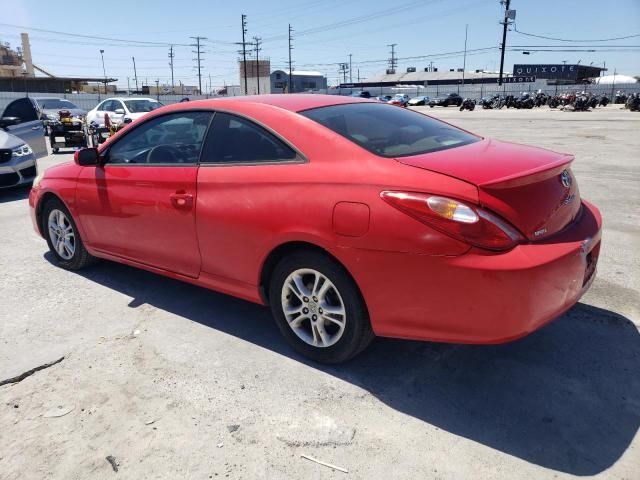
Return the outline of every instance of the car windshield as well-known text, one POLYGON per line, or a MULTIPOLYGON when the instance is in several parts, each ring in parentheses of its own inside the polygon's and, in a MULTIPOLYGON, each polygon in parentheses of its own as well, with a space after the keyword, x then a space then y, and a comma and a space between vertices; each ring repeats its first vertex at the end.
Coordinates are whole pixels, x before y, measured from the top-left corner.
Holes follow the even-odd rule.
POLYGON ((355 103, 316 108, 303 111, 300 114, 317 122, 377 155, 390 158, 417 155, 456 147, 476 142, 480 138, 442 122, 417 112, 379 103, 355 103))
POLYGON ((62 99, 53 98, 49 99, 41 99, 37 101, 42 109, 77 109, 78 107, 69 101, 62 99))
POLYGON ((141 99, 137 100, 125 100, 124 102, 128 110, 132 113, 140 113, 149 112, 163 106, 160 102, 155 101, 151 100, 144 100, 141 99))

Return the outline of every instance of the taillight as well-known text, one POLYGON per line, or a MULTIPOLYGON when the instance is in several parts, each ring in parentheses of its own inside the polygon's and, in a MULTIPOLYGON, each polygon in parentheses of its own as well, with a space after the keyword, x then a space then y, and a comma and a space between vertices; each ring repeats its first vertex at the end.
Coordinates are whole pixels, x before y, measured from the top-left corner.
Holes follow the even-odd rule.
POLYGON ((512 226, 504 220, 489 212, 476 206, 469 205, 454 199, 440 196, 420 193, 408 192, 382 191, 381 198, 397 209, 430 226, 454 238, 474 246, 490 250, 503 251, 513 248, 525 238, 512 226))

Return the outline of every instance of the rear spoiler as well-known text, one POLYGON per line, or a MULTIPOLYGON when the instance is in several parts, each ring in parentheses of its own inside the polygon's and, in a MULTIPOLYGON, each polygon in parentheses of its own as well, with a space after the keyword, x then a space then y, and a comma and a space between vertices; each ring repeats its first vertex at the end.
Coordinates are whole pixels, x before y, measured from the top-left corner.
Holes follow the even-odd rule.
POLYGON ((574 160, 574 155, 564 155, 562 158, 544 165, 522 172, 500 178, 478 185, 480 188, 497 189, 510 188, 538 182, 554 176, 560 173, 570 165, 574 160))

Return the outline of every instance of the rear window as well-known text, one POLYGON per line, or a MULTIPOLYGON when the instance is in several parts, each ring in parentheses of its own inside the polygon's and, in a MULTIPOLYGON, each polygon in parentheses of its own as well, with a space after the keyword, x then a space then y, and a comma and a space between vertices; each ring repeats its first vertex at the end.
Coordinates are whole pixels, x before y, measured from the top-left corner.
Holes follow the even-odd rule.
POLYGON ((376 103, 355 103, 316 108, 300 112, 300 114, 313 120, 341 135, 376 155, 390 158, 417 155, 456 147, 476 142, 480 138, 447 124, 416 112, 395 106, 376 103))

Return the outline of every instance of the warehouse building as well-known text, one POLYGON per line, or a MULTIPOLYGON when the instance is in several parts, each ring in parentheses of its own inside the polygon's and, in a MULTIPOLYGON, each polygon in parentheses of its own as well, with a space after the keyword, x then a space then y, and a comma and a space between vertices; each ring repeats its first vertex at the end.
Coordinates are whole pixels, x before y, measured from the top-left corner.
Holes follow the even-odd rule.
POLYGON ((384 74, 372 77, 358 83, 341 84, 340 88, 359 87, 387 87, 399 85, 418 85, 422 86, 435 85, 456 85, 469 84, 496 83, 498 78, 498 73, 489 73, 478 70, 471 72, 463 72, 462 69, 451 69, 448 71, 438 71, 437 67, 432 70, 428 67, 419 72, 415 67, 408 67, 405 72, 388 71, 384 74))
POLYGON ((322 73, 315 71, 293 71, 291 76, 292 88, 289 89, 289 72, 282 70, 276 70, 271 73, 271 93, 295 93, 322 90, 327 88, 327 79, 322 73))

